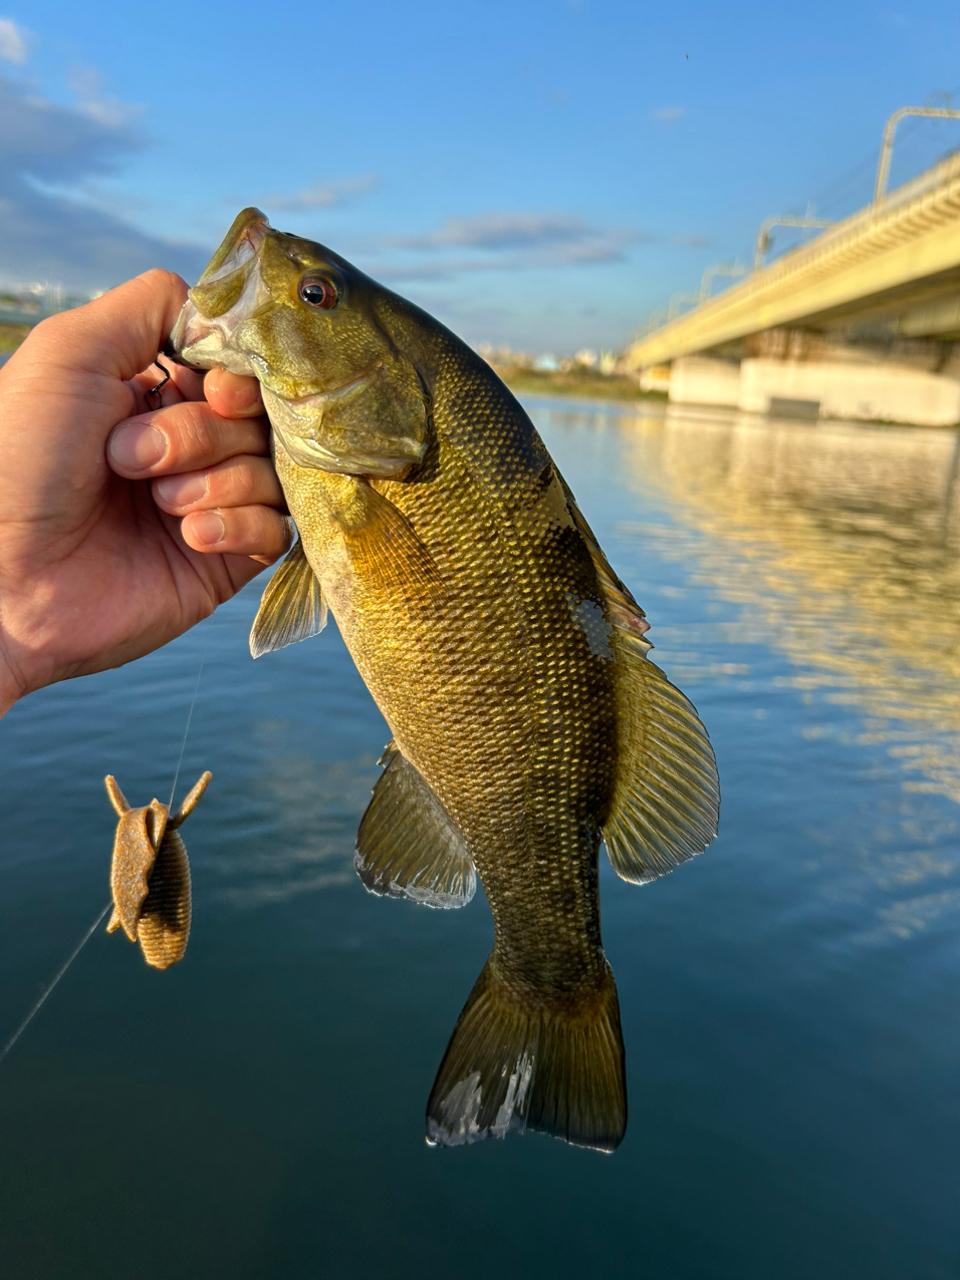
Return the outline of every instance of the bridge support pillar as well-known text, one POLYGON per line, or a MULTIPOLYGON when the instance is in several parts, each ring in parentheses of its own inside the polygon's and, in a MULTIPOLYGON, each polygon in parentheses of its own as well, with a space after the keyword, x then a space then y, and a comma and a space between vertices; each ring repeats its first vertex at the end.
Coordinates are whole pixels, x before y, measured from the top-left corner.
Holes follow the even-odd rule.
POLYGON ((739 407, 741 374, 739 361, 702 356, 686 356, 673 361, 670 373, 668 396, 669 400, 676 403, 739 407))
POLYGON ((741 361, 703 356, 687 356, 674 361, 670 372, 669 399, 672 403, 734 407, 746 412, 814 419, 819 417, 869 421, 874 420, 928 426, 948 426, 960 423, 960 370, 954 364, 949 375, 881 360, 745 358, 741 361))
POLYGON ((886 363, 831 361, 784 361, 763 358, 745 359, 740 366, 739 408, 748 412, 863 420, 875 420, 931 426, 953 425, 960 422, 960 379, 905 366, 886 363))

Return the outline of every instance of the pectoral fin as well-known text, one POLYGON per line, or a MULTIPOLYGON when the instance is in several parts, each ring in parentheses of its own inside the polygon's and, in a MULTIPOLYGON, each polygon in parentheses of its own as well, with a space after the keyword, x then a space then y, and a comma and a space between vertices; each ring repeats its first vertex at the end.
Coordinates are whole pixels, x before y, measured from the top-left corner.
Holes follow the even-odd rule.
POLYGON ((265 590, 249 638, 250 651, 254 658, 282 648, 319 633, 326 624, 327 607, 322 598, 319 581, 307 561, 302 542, 298 539, 272 577, 265 590))
POLYGON ((391 501, 366 481, 359 481, 349 521, 344 524, 344 534, 351 561, 355 569, 372 586, 397 600, 403 600, 410 604, 423 603, 443 592, 443 583, 437 566, 428 548, 413 525, 391 501))
POLYGON ((429 785, 391 742, 384 756, 386 767, 374 789, 373 796, 360 825, 355 862, 360 877, 368 891, 381 896, 404 897, 435 908, 457 908, 469 902, 476 890, 476 874, 473 861, 462 835, 429 785))

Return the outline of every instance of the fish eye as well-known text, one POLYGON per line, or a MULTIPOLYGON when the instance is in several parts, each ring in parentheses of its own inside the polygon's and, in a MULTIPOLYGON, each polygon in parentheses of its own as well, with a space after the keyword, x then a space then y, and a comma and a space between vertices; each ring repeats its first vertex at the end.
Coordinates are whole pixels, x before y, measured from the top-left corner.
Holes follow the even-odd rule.
POLYGON ((320 309, 331 309, 336 305, 339 299, 339 292, 331 280, 321 275, 310 273, 302 277, 298 286, 298 295, 301 301, 312 307, 320 309))

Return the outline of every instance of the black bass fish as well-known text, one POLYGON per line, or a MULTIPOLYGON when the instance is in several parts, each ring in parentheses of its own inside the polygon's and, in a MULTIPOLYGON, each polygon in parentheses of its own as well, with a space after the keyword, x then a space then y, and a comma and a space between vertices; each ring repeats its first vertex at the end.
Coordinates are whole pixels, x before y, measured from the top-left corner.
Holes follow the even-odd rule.
POLYGON ((193 290, 171 337, 172 348, 189 364, 257 376, 273 429, 276 467, 300 538, 267 588, 250 639, 254 657, 317 632, 331 608, 355 663, 394 734, 357 839, 356 866, 368 890, 437 907, 459 907, 472 898, 479 873, 493 913, 494 947, 454 1030, 428 1103, 427 1141, 452 1146, 529 1128, 607 1152, 620 1144, 627 1116, 623 1046, 614 978, 602 950, 598 898, 598 852, 602 841, 619 876, 643 884, 703 850, 715 834, 719 796, 714 754, 694 708, 649 659, 644 614, 609 565, 525 411, 480 357, 438 322, 320 245, 272 230, 259 210, 242 212, 193 290))

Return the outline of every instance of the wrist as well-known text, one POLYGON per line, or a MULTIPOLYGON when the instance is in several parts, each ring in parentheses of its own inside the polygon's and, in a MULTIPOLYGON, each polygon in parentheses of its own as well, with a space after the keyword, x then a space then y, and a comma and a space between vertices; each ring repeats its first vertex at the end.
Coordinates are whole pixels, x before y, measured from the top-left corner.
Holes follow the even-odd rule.
POLYGON ((31 682, 29 671, 30 647, 17 642, 18 629, 16 615, 12 617, 9 609, 5 610, 0 598, 0 718, 16 703, 44 681, 31 682))
POLYGON ((0 719, 18 701, 25 691, 22 683, 17 677, 11 663, 8 661, 2 628, 0 628, 0 719))

